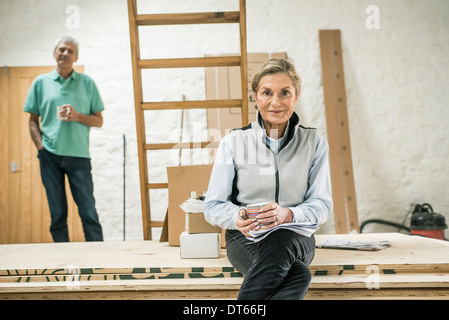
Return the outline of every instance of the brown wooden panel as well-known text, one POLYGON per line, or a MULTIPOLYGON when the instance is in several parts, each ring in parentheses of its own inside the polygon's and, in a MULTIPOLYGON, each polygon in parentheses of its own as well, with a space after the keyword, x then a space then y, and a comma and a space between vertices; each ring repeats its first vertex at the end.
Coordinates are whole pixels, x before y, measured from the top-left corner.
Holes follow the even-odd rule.
POLYGON ((9 171, 10 173, 9 164, 10 166, 9 157, 9 128, 10 124, 9 119, 9 108, 5 107, 9 105, 9 80, 4 68, 0 68, 0 133, 2 137, 0 140, 0 204, 0 243, 7 243, 8 239, 8 216, 7 214, 9 206, 9 171))
MULTIPOLYGON (((55 67, 9 67, 5 72, 5 68, 1 68, 0 88, 1 102, 0 121, 1 147, 1 156, 0 161, 1 165, 0 202, 0 243, 22 243, 53 242, 49 231, 50 221, 50 215, 45 190, 42 184, 39 162, 37 158, 37 151, 31 139, 29 132, 29 114, 23 111, 23 107, 27 94, 32 82, 37 75, 51 71, 55 67), (18 164, 16 172, 11 172, 11 165, 13 161, 18 164)), ((84 241, 84 236, 76 205, 73 200, 67 183, 69 215, 68 216, 69 233, 72 241, 84 241)), ((75 67, 79 72, 83 72, 83 66, 75 67)))
POLYGON ((334 216, 336 233, 347 233, 354 230, 359 231, 355 189, 354 183, 348 118, 346 100, 345 87, 340 30, 319 30, 319 37, 321 54, 322 74, 327 130, 327 136, 329 144, 329 150, 330 166, 334 207, 334 216))

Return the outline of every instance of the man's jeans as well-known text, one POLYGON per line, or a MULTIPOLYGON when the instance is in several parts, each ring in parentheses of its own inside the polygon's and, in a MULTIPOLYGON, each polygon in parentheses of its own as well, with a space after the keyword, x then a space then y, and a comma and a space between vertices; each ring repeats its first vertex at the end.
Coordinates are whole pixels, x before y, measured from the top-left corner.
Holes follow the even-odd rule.
POLYGON ((51 216, 51 222, 50 231, 55 242, 69 242, 69 237, 67 223, 67 203, 65 185, 65 175, 67 174, 68 179, 73 198, 78 207, 79 214, 81 219, 86 241, 103 241, 102 228, 100 224, 95 206, 95 201, 93 193, 93 184, 91 172, 91 164, 90 159, 84 158, 61 156, 55 155, 45 150, 39 150, 38 156, 40 163, 41 177, 46 190, 51 216))
POLYGON ((267 299, 280 300, 298 300, 303 298, 307 292, 311 279, 311 274, 308 268, 315 254, 315 240, 313 235, 309 238, 284 229, 280 229, 273 232, 260 242, 251 244, 239 230, 226 230, 226 243, 228 258, 232 265, 245 275, 239 294, 238 299, 245 300, 263 300, 267 299))

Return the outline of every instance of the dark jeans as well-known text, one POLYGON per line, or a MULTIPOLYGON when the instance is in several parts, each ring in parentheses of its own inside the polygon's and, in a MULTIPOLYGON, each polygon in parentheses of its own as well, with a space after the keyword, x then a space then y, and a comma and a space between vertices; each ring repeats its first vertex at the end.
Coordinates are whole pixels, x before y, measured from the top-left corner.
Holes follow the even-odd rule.
POLYGON ((305 236, 299 235, 292 231, 280 229, 273 232, 263 240, 257 243, 251 243, 237 230, 226 230, 226 242, 228 258, 232 265, 245 275, 238 297, 239 300, 263 300, 267 299, 280 300, 301 300, 307 292, 311 279, 311 274, 308 268, 315 254, 315 240, 313 235, 309 238, 305 236))
POLYGON ((91 172, 91 164, 90 159, 84 158, 61 156, 55 155, 43 149, 38 151, 38 156, 40 163, 41 176, 47 195, 51 217, 51 222, 50 231, 55 242, 69 242, 69 237, 67 223, 67 214, 68 210, 67 203, 65 185, 65 175, 67 175, 72 195, 77 206, 81 220, 86 241, 103 241, 102 228, 100 224, 95 206, 95 201, 93 193, 93 184, 91 172))

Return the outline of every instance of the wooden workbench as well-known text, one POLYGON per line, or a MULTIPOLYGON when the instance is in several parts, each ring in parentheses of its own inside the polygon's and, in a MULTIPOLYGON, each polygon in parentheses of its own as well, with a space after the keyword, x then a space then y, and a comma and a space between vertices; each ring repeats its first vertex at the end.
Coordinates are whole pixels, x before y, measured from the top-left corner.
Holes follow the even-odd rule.
MULTIPOLYGON (((178 247, 171 247, 164 243, 148 241, 131 242, 91 242, 0 245, 0 299, 236 299, 243 277, 228 261, 224 249, 219 259, 180 259, 178 247)), ((390 240, 393 246, 376 252, 326 249, 317 249, 315 258, 310 267, 313 277, 306 299, 403 298, 433 298, 449 299, 449 242, 395 233, 377 234, 331 235, 335 237, 363 240, 390 240)), ((325 239, 328 235, 317 235, 317 244, 325 239)))

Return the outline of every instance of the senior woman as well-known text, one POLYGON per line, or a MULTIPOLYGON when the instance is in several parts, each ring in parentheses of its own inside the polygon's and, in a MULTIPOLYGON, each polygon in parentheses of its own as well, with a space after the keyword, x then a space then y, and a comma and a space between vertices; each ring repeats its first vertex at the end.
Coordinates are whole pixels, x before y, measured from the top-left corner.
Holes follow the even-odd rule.
POLYGON ((285 223, 300 222, 324 223, 329 217, 332 211, 332 202, 328 158, 328 145, 326 140, 318 134, 316 129, 301 126, 294 108, 300 94, 301 80, 292 64, 282 59, 271 59, 259 68, 252 81, 252 87, 259 110, 256 121, 243 128, 233 130, 222 139, 217 152, 204 205, 204 213, 208 222, 226 229, 226 242, 228 258, 232 265, 245 275, 238 298, 243 300, 282 299, 302 299, 306 293, 311 279, 311 274, 308 268, 315 254, 315 240, 313 235, 309 237, 281 228, 272 232, 264 239, 255 243, 248 240, 251 230, 259 230, 263 224, 265 228, 271 228, 285 223), (257 219, 244 219, 247 204, 268 202, 260 211, 257 219))

